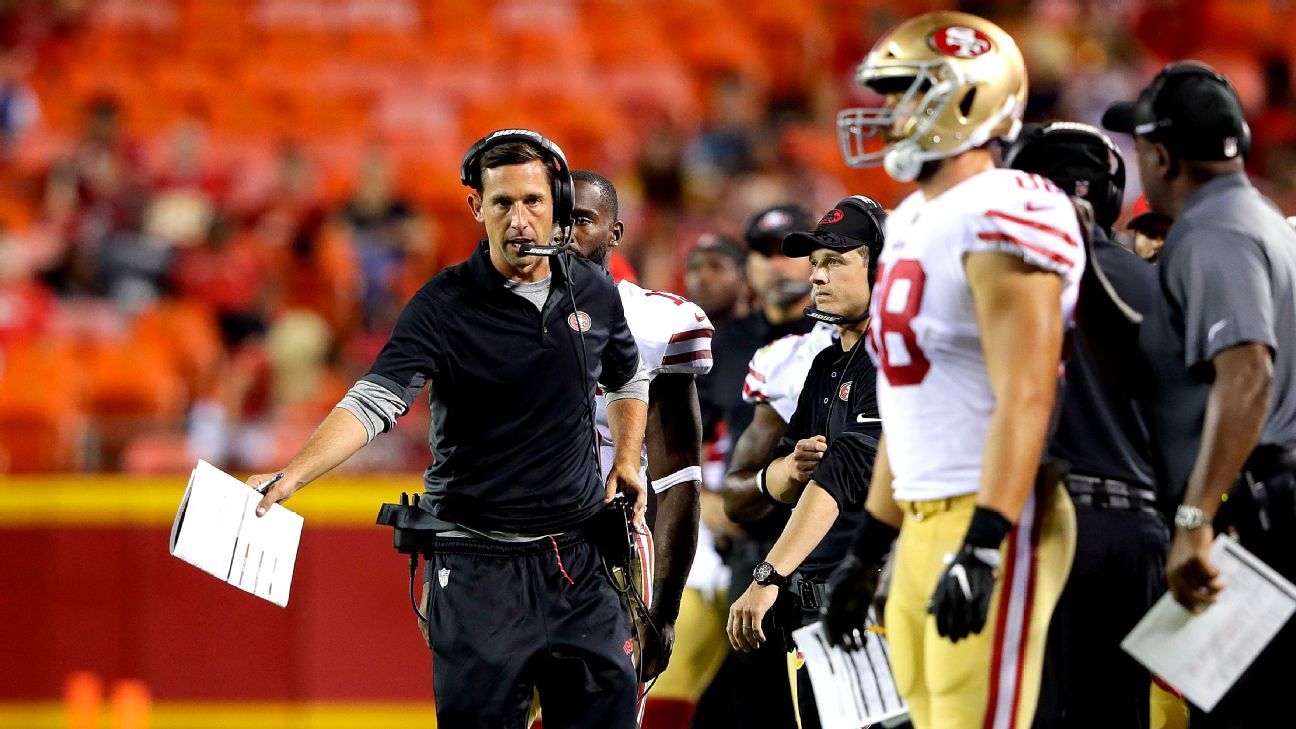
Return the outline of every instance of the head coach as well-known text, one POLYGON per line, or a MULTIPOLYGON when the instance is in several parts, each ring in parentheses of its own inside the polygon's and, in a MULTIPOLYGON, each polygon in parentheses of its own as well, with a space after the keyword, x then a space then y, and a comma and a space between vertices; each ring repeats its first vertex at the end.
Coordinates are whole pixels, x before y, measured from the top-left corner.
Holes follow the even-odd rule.
MULTIPOLYGON (((619 490, 634 500, 635 519, 641 518, 647 496, 638 474, 647 412, 647 380, 615 286, 600 266, 561 254, 564 244, 553 245, 555 225, 570 239, 573 187, 567 162, 558 146, 531 130, 510 129, 489 134, 467 152, 461 170, 472 216, 485 227, 486 238, 469 259, 442 272, 420 289, 403 310, 390 337, 367 375, 357 382, 268 490, 261 507, 283 500, 345 460, 408 411, 424 386, 430 391, 432 464, 426 469, 421 507, 449 525, 433 539, 428 556, 428 628, 433 657, 437 719, 442 727, 523 727, 535 688, 550 727, 633 727, 637 685, 630 618, 603 569, 598 548, 590 542, 591 520, 619 490), (593 419, 596 382, 605 390, 615 455, 606 483, 601 483, 593 419)), ((263 485, 279 474, 252 476, 248 485, 263 485)))
MULTIPOLYGON (((1237 532, 1241 544, 1289 579, 1296 578, 1296 518, 1292 497, 1296 471, 1296 235, 1274 204, 1253 187, 1243 169, 1250 136, 1238 97, 1226 78, 1202 63, 1188 61, 1168 64, 1134 101, 1109 107, 1102 121, 1110 130, 1134 134, 1140 172, 1151 209, 1174 219, 1159 257, 1160 292, 1140 329, 1140 344, 1153 371, 1152 420, 1171 490, 1176 495, 1175 532, 1166 568, 1170 590, 1181 604, 1195 611, 1207 606, 1222 587, 1209 556, 1216 525, 1237 532)), ((1208 717, 1194 710, 1192 727, 1296 726, 1296 708, 1271 699, 1295 684, 1296 621, 1290 621, 1208 717)))

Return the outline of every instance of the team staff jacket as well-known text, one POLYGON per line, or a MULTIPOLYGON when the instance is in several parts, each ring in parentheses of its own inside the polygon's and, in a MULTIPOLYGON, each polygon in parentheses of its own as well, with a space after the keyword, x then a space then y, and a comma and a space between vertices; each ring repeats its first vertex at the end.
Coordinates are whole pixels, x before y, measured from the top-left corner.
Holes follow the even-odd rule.
POLYGON ((862 339, 848 352, 843 351, 839 340, 822 350, 813 360, 795 410, 774 453, 776 459, 792 453, 798 440, 824 435, 829 447, 813 473, 811 478, 837 501, 840 513, 832 528, 799 568, 802 573, 813 576, 829 572, 843 557, 863 516, 863 507, 882 430, 876 397, 876 371, 862 339))
POLYGON ((614 391, 629 382, 639 368, 639 354, 624 315, 621 300, 610 276, 600 267, 573 256, 552 263, 551 288, 542 310, 506 288, 506 280, 491 264, 485 241, 467 261, 445 269, 420 289, 402 311, 391 336, 364 380, 399 396, 407 411, 423 388, 428 386, 431 415, 429 442, 433 462, 425 471, 426 496, 419 503, 434 516, 474 529, 529 535, 552 534, 574 527, 601 509, 604 493, 594 446, 593 401, 597 382, 614 391))

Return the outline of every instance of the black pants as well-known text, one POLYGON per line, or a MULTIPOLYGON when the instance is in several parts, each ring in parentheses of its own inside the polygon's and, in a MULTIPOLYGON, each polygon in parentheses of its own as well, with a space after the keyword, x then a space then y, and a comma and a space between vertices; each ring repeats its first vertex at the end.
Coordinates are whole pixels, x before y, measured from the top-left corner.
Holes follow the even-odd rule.
POLYGON ((429 627, 438 725, 447 729, 524 729, 534 689, 538 689, 545 725, 551 729, 574 727, 625 729, 634 728, 638 678, 632 661, 631 622, 626 608, 604 574, 597 548, 582 536, 571 534, 536 542, 509 544, 461 539, 438 538, 427 568, 430 584, 429 627))
POLYGON ((1034 729, 1147 729, 1149 720, 1150 674, 1118 645, 1165 590, 1164 570, 1170 531, 1157 515, 1122 509, 1100 509, 1076 505, 1077 547, 1071 572, 1050 624, 1040 696, 1034 729))
MULTIPOLYGON (((1296 704, 1292 703, 1290 696, 1296 685, 1296 617, 1289 620, 1251 666, 1209 715, 1190 704, 1192 729, 1238 729, 1296 727, 1296 704)), ((1241 485, 1231 490, 1229 499, 1220 511, 1217 525, 1236 532, 1240 544, 1290 581, 1296 581, 1296 474, 1289 471, 1264 478, 1262 490, 1266 519, 1262 522, 1259 516, 1262 505, 1255 500, 1255 493, 1241 485)))

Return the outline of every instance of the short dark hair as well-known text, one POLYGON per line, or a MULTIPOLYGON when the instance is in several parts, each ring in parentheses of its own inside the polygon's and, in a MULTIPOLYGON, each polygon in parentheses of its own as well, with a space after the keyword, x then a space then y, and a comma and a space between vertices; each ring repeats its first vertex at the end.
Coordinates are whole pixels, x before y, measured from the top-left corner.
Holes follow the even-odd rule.
POLYGON ((619 198, 615 187, 611 181, 598 173, 588 170, 577 170, 572 173, 573 183, 584 183, 592 185, 598 190, 604 204, 608 206, 613 220, 619 219, 619 198))
POLYGON ((480 156, 477 192, 482 192, 486 170, 504 166, 526 164, 532 161, 538 161, 542 163, 551 187, 554 181, 554 169, 551 161, 542 149, 527 142, 517 141, 505 143, 490 147, 480 156))

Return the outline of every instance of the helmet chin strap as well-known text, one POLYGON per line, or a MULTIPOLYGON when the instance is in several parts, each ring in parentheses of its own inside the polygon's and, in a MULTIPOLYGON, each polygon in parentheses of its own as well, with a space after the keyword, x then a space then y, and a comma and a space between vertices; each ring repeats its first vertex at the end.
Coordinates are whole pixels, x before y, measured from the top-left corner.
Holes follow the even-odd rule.
POLYGON ((804 316, 833 325, 838 326, 853 324, 861 322, 868 318, 868 313, 867 311, 861 315, 854 317, 829 313, 821 310, 813 306, 809 306, 803 310, 804 316))

